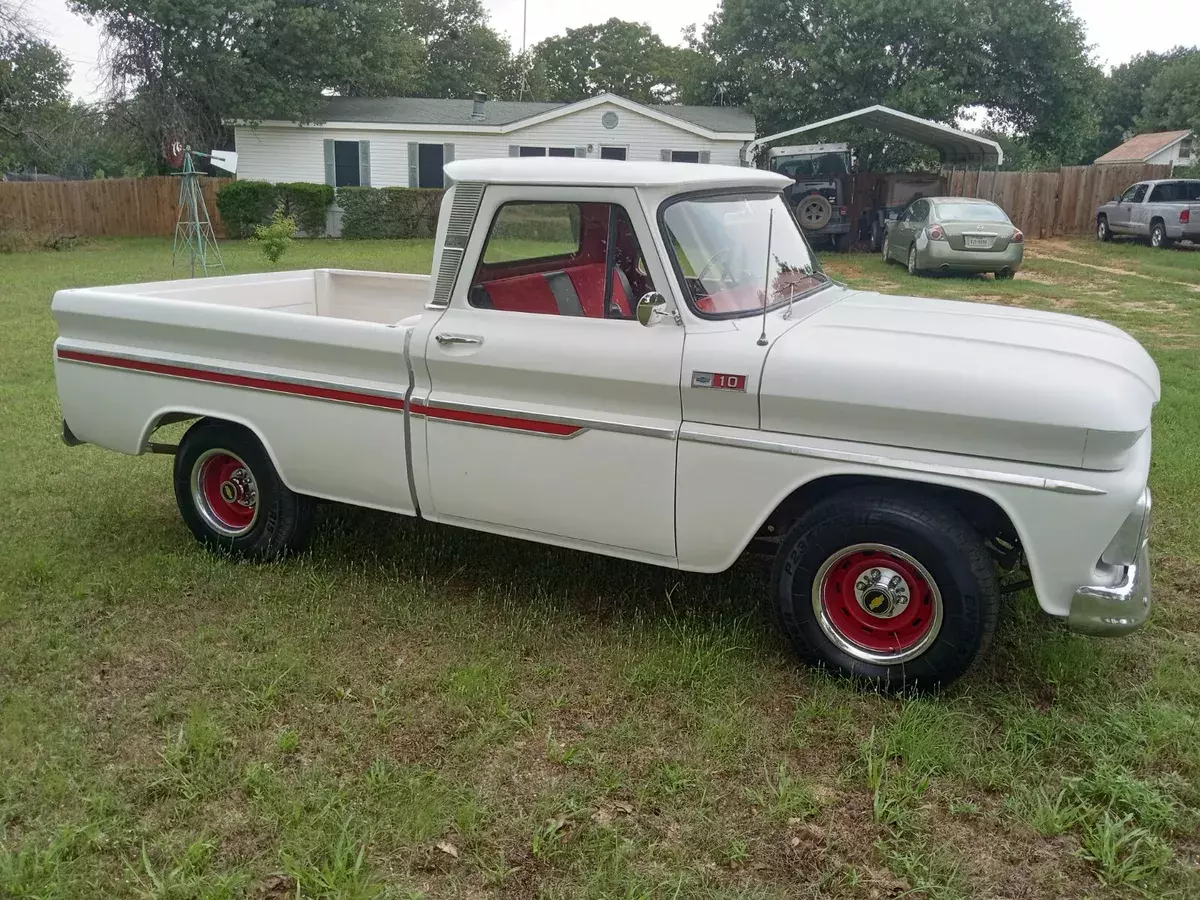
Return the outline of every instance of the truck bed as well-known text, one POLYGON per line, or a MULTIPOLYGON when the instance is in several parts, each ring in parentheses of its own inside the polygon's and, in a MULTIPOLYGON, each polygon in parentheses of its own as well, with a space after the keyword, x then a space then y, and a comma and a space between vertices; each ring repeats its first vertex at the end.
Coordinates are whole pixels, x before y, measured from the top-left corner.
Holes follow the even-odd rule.
POLYGON ((392 325, 411 316, 420 314, 427 299, 430 277, 422 275, 331 269, 304 270, 166 281, 88 289, 92 292, 201 303, 392 325))

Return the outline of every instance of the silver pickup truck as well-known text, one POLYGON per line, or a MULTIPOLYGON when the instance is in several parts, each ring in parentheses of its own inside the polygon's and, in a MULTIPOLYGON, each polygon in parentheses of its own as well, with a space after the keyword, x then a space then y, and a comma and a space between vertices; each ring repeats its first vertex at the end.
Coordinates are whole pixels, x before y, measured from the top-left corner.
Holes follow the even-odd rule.
POLYGON ((1167 248, 1180 239, 1200 243, 1200 179, 1169 179, 1139 182, 1129 187, 1122 195, 1099 207, 1096 214, 1096 235, 1099 240, 1108 241, 1115 235, 1134 235, 1147 239, 1152 247, 1167 248))

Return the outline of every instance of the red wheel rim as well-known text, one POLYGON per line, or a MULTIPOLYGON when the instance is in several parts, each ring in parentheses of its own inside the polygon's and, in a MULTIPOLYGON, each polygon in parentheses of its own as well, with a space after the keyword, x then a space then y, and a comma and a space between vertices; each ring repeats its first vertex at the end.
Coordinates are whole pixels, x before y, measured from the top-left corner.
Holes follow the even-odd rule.
POLYGON ((926 650, 936 637, 942 622, 941 596, 929 572, 914 558, 896 548, 878 544, 858 544, 833 554, 822 566, 814 582, 813 606, 822 628, 842 649, 859 658, 873 662, 894 663, 914 658, 926 650))
POLYGON ((257 485, 250 468, 236 454, 223 450, 210 450, 203 453, 193 466, 192 481, 193 499, 197 509, 208 525, 226 536, 237 536, 250 530, 257 518, 257 485))

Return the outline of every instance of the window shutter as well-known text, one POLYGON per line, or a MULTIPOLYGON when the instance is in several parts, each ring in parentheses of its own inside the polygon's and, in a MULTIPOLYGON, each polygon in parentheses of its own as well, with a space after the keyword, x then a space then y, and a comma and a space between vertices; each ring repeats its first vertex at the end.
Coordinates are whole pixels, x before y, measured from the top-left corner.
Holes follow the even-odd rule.
POLYGON ((336 186, 334 143, 333 139, 327 139, 323 141, 324 149, 325 183, 330 186, 336 186))
POLYGON ((671 150, 667 149, 660 150, 660 157, 662 161, 671 162, 671 150))
POLYGON ((443 143, 443 163, 446 164, 455 161, 455 147, 454 143, 443 143))
POLYGON ((575 146, 575 157, 580 158, 586 158, 588 154, 587 147, 585 146, 575 146))
POLYGON ((699 162, 703 164, 708 164, 711 160, 711 151, 700 151, 699 156, 699 162))
POLYGON ((520 157, 520 150, 519 145, 509 145, 508 150, 508 155, 511 157, 520 157))
POLYGON ((416 142, 409 142, 407 146, 408 176, 408 187, 415 188, 419 186, 419 144, 416 142))
POLYGON ((371 185, 370 146, 370 141, 366 140, 362 140, 358 142, 359 146, 359 185, 363 187, 368 187, 371 185))

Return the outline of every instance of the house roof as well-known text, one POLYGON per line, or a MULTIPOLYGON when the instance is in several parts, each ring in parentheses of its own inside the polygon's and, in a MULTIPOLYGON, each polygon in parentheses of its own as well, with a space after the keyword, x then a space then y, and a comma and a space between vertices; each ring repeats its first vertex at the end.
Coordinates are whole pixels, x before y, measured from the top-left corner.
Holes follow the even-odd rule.
POLYGON ((1093 161, 1097 164, 1145 162, 1158 153, 1172 146, 1187 137, 1191 132, 1187 130, 1148 133, 1137 135, 1093 161))
POLYGON ((756 140, 748 148, 747 154, 751 159, 758 149, 773 141, 847 122, 870 127, 893 134, 911 141, 933 147, 939 150, 943 162, 954 164, 961 163, 997 167, 1003 163, 1003 151, 998 143, 982 136, 962 131, 940 123, 877 104, 872 106, 788 130, 756 140))
POLYGON ((755 119, 746 109, 738 107, 716 107, 637 103, 611 94, 603 94, 576 103, 488 100, 483 104, 483 118, 472 118, 473 100, 392 97, 374 98, 333 97, 328 99, 317 119, 327 123, 357 123, 379 125, 412 125, 471 128, 492 128, 508 126, 508 130, 527 119, 548 118, 584 109, 602 102, 609 102, 656 117, 674 120, 690 130, 697 128, 710 132, 734 135, 754 135, 755 119))
POLYGON ((576 158, 536 157, 460 160, 445 164, 445 173, 456 182, 477 182, 495 184, 648 187, 678 187, 680 191, 727 186, 778 190, 792 183, 791 179, 778 173, 751 168, 710 164, 620 161, 576 158))

